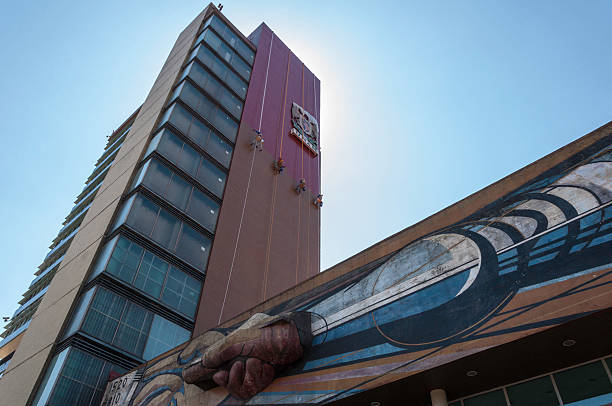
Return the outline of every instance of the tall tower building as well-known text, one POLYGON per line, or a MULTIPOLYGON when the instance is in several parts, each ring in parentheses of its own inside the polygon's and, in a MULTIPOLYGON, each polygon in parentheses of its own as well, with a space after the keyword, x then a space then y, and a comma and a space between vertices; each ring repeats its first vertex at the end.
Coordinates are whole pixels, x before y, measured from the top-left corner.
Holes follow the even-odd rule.
POLYGON ((0 392, 6 405, 97 405, 108 379, 158 355, 278 293, 314 275, 319 271, 320 193, 319 104, 320 82, 273 32, 263 23, 247 39, 211 3, 180 35, 143 105, 111 135, 104 151, 9 324, 0 343, 0 392))

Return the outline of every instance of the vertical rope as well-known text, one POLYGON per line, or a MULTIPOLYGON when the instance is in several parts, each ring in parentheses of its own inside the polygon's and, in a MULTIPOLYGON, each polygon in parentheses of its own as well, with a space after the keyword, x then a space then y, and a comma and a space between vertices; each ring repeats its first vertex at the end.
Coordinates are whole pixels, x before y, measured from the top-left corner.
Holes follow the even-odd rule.
MULTIPOLYGON (((299 280, 299 267, 300 261, 299 252, 301 237, 301 207, 302 195, 300 190, 300 194, 298 196, 298 223, 297 232, 296 257, 295 282, 296 286, 299 280)), ((301 137, 301 144, 298 144, 298 148, 300 148, 301 162, 301 179, 304 179, 304 141, 301 137)), ((304 65, 302 62, 301 92, 301 105, 304 109, 304 65)))
MULTIPOLYGON (((221 323, 223 313, 227 298, 237 251, 237 249, 241 232, 247 200, 251 182, 255 158, 256 148, 253 149, 249 174, 241 215, 231 264, 221 309, 219 314, 218 323, 221 323)), ((264 91, 262 96, 260 116, 258 127, 258 131, 261 132, 261 126, 263 115, 269 70, 270 61, 272 45, 274 37, 274 33, 272 33, 269 52, 264 85, 264 91)))

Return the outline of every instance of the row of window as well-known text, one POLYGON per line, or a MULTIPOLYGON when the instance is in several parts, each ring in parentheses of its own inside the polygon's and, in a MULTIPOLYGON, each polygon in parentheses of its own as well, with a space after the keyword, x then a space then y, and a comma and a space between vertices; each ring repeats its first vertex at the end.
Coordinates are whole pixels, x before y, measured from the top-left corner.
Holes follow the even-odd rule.
POLYGON ((200 271, 204 273, 211 244, 211 240, 146 197, 140 194, 135 194, 129 200, 125 202, 114 226, 114 230, 121 225, 126 224, 144 236, 150 239, 181 259, 193 266, 200 271))
POLYGON ((205 45, 199 45, 194 48, 189 57, 189 60, 197 59, 201 63, 218 77, 232 90, 240 97, 244 100, 246 96, 248 84, 230 69, 227 66, 218 56, 205 45))
POLYGON ((609 371, 612 367, 612 358, 608 358, 547 375, 471 397, 449 403, 449 406, 554 406, 562 404, 566 406, 599 406, 612 402, 612 379, 606 370, 606 365, 609 371))
POLYGON ((211 27, 233 48, 251 65, 253 64, 255 56, 255 52, 239 38, 239 36, 233 31, 217 16, 213 15, 204 23, 204 28, 211 27))
POLYGON ((67 405, 80 406, 97 406, 101 402, 111 371, 118 374, 124 374, 128 370, 93 356, 73 347, 69 347, 53 357, 41 386, 44 390, 40 390, 33 402, 33 406, 63 406, 67 405))
POLYGON ((195 315, 202 284, 197 280, 146 249, 123 236, 117 236, 105 245, 92 274, 90 280, 102 272, 106 272, 122 280, 142 292, 192 319, 195 315))
POLYGON ((197 85, 212 97, 223 107, 238 120, 240 120, 243 105, 241 100, 226 88, 224 84, 218 80, 216 78, 197 62, 191 62, 184 70, 180 80, 182 80, 188 77, 194 81, 197 85))
POLYGON ((82 297, 70 326, 65 336, 72 334, 76 331, 80 331, 142 359, 149 360, 165 352, 186 341, 190 338, 190 331, 185 329, 131 301, 101 286, 96 286, 85 293, 82 297))
POLYGON ((179 175, 154 158, 148 161, 143 165, 137 178, 134 185, 142 184, 172 204, 183 212, 187 214, 212 233, 214 233, 216 225, 219 208, 219 204, 179 175))
POLYGON ((251 71, 251 67, 230 47, 216 34, 211 29, 205 29, 196 40, 196 44, 204 43, 212 49, 217 54, 246 81, 250 80, 251 71))
POLYGON ((194 111, 209 122, 224 136, 233 142, 235 141, 238 129, 238 123, 226 113, 215 103, 209 99, 193 85, 186 81, 184 81, 176 87, 170 99, 171 102, 177 99, 181 100, 194 111))
POLYGON ((175 103, 167 109, 160 123, 162 125, 169 123, 189 139, 204 150, 225 168, 229 168, 230 163, 233 151, 233 147, 221 137, 212 131, 210 127, 187 111, 181 104, 175 103))
POLYGON ((151 140, 146 155, 148 156, 154 151, 160 154, 193 178, 216 196, 221 198, 225 187, 227 176, 225 172, 220 169, 206 158, 201 155, 194 149, 169 130, 164 129, 151 140))

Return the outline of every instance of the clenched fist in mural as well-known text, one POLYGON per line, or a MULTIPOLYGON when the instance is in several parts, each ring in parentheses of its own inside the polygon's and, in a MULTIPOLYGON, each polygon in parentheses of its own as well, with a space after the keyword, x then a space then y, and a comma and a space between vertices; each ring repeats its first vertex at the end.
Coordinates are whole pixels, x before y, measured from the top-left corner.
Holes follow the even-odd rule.
POLYGON ((183 370, 184 381, 208 389, 217 385, 225 387, 234 396, 240 399, 248 399, 265 389, 274 379, 275 375, 284 368, 300 359, 303 355, 305 347, 310 346, 310 315, 294 313, 271 317, 263 314, 256 314, 238 329, 203 350, 202 355, 183 370))

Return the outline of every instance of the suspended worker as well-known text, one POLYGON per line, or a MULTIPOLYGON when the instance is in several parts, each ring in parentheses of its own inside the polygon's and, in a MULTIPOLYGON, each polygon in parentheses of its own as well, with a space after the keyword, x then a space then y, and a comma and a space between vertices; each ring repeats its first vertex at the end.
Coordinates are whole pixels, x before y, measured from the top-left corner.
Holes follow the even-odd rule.
POLYGON ((323 196, 322 194, 318 194, 316 198, 314 199, 313 204, 319 208, 323 206, 323 199, 322 201, 323 196))
POLYGON ((251 146, 258 151, 263 151, 263 146, 264 140, 262 135, 260 131, 256 130, 253 131, 256 133, 251 142, 251 146))
POLYGON ((296 187, 296 192, 299 194, 306 191, 306 182, 304 178, 301 178, 297 186, 296 187))
POLYGON ((279 158, 278 160, 274 162, 273 167, 276 172, 280 174, 284 169, 286 167, 285 162, 282 158, 279 158))

